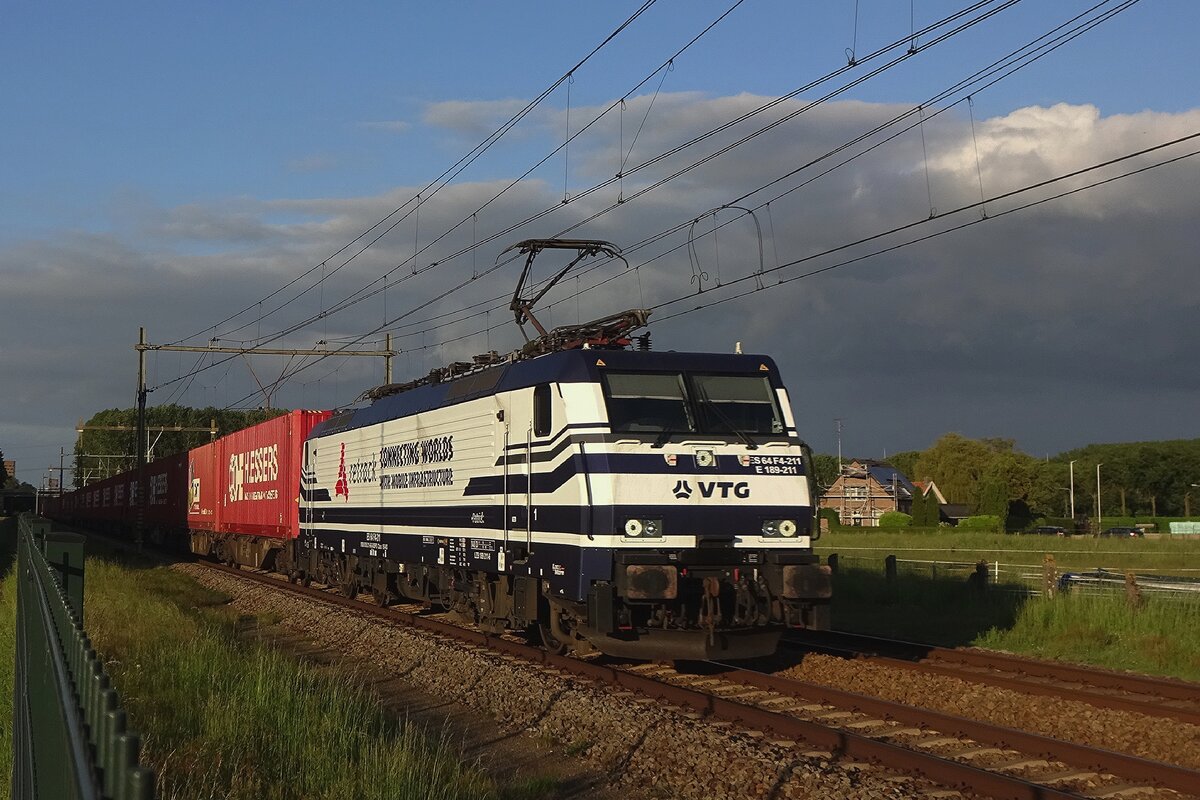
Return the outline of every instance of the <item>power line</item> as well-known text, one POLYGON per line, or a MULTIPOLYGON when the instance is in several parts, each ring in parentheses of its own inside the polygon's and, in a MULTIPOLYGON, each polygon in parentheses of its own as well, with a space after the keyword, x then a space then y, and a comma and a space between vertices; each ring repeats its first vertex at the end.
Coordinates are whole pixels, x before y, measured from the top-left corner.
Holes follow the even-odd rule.
MULTIPOLYGON (((968 221, 955 226, 804 273, 779 280, 774 287, 835 270, 870 258, 924 242, 1076 194, 1182 161, 1200 154, 1200 149, 1079 187, 968 221)), ((771 273, 939 220, 1065 180, 1200 137, 1198 132, 1165 143, 998 195, 920 220, 785 263, 764 272, 771 273)), ((746 291, 659 318, 659 323, 709 307, 725 303, 771 287, 767 286, 746 291)), ((685 295, 662 302, 652 308, 658 309, 684 301, 696 295, 685 295)), ((751 279, 752 275, 729 281, 722 288, 751 279)))
MULTIPOLYGON (((851 66, 847 64, 815 80, 690 140, 674 147, 616 176, 575 194, 566 202, 558 203, 495 232, 476 242, 424 267, 413 270, 392 283, 391 287, 423 274, 483 245, 488 244, 548 215, 565 205, 575 202, 613 184, 624 177, 647 168, 681 151, 704 141, 733 126, 846 72, 851 66)), ((389 270, 382 276, 330 308, 275 333, 268 341, 297 331, 309 325, 340 312, 381 292, 382 288, 368 290, 408 264, 423 252, 436 244, 476 215, 564 148, 572 140, 587 130, 605 115, 620 105, 617 101, 509 184, 502 190, 441 235, 389 270)), ((832 96, 875 76, 912 56, 957 34, 1022 0, 1005 0, 999 7, 961 25, 850 84, 832 96)), ((1000 0, 980 0, 970 6, 923 28, 917 35, 931 33, 972 12, 1000 0)), ((856 61, 860 65, 877 58, 910 42, 911 33, 856 61)), ((729 13, 731 8, 661 66, 659 70, 663 69, 729 13)), ((556 234, 561 236, 617 208, 620 204, 614 205, 556 234)), ((780 120, 748 136, 743 140, 723 150, 719 156, 787 120, 780 120)), ((657 188, 702 164, 712 160, 715 156, 711 156, 650 188, 657 188)), ((637 85, 642 86, 659 71, 655 70, 637 85)), ((645 195, 650 190, 641 190, 635 197, 645 195)), ((827 100, 828 96, 810 105, 816 105, 827 100)), ((621 99, 627 99, 637 86, 621 99)), ((632 201, 633 196, 621 202, 632 201)))
MULTIPOLYGON (((756 287, 740 293, 720 298, 658 318, 659 323, 791 282, 835 270, 870 258, 934 239, 947 234, 988 222, 1047 203, 1182 161, 1200 154, 1197 150, 1091 183, 964 223, 798 275, 784 278, 769 286, 756 287)), ((989 204, 1042 188, 1195 139, 1200 138, 1198 132, 1032 184, 897 227, 785 263, 764 271, 727 281, 722 288, 745 282, 764 274, 769 274, 908 230, 916 228, 989 204)), ((650 308, 658 310, 697 297, 690 293, 658 303, 650 308)), ((443 341, 439 344, 462 340, 485 332, 481 330, 443 341)), ((236 402, 244 402, 251 394, 236 402)), ((429 345, 414 349, 429 349, 429 345)))
MULTIPOLYGON (((658 0, 646 0, 635 12, 610 33, 584 57, 499 128, 493 132, 427 185, 424 190, 398 207, 322 261, 265 297, 217 323, 201 331, 171 343, 177 344, 200 335, 206 330, 223 325, 294 285, 349 249, 358 241, 385 223, 415 200, 418 207, 439 191, 514 127, 566 80, 650 8, 658 0)), ((342 266, 353 260, 406 218, 407 214, 351 256, 342 266)), ((241 330, 263 318, 262 317, 234 330, 241 330)), ((307 289, 288 303, 305 294, 307 289)))
MULTIPOLYGON (((988 11, 985 15, 975 20, 971 20, 952 31, 944 32, 941 36, 936 39, 926 43, 921 47, 928 47, 933 45, 940 41, 944 41, 945 38, 958 32, 965 29, 965 28, 975 24, 993 14, 998 13, 1005 8, 1009 7, 1018 0, 1010 0, 1010 2, 1004 4, 998 8, 992 9, 988 11)), ((499 264, 486 271, 481 275, 473 275, 471 279, 467 281, 462 282, 456 286, 451 288, 448 292, 444 292, 432 301, 429 302, 436 302, 437 300, 444 299, 445 296, 456 291, 472 281, 485 276, 493 272, 504 264, 499 264)), ((385 325, 377 327, 373 330, 367 333, 362 336, 356 337, 354 341, 360 341, 367 336, 371 335, 371 333, 375 333, 390 325, 394 325, 396 322, 409 316, 412 312, 410 311, 400 316, 386 322, 385 325)), ((317 318, 324 317, 329 313, 332 313, 337 310, 342 310, 347 307, 354 304, 354 303, 359 302, 366 297, 361 297, 357 299, 349 302, 343 302, 339 307, 328 312, 323 312, 320 316, 319 314, 317 318)), ((922 30, 918 35, 924 35, 926 32, 937 29, 939 26, 944 24, 944 21, 943 21, 922 30)), ((279 333, 275 338, 279 336, 285 335, 289 333, 294 332, 307 323, 302 323, 301 325, 295 326, 290 329, 279 333)), ((436 262, 427 267, 422 270, 414 270, 414 276, 434 267, 439 263, 444 263, 444 259, 443 262, 436 262)), ((310 366, 314 363, 319 363, 315 361, 308 364, 303 365, 297 368, 296 372, 303 370, 310 366)), ((900 42, 901 44, 910 42, 911 40, 909 35, 906 35, 900 42)), ((747 141, 755 135, 764 132, 761 130, 754 134, 748 137, 744 137, 741 142, 747 141)), ((946 19, 952 19, 966 13, 971 9, 968 9, 961 12, 953 17, 946 19)), ((744 119, 756 112, 750 112, 746 115, 742 115, 739 119, 744 119)), ((970 8, 977 8, 982 6, 987 3, 978 3, 970 8)), ((861 63, 869 58, 873 57, 877 54, 872 54, 866 57, 859 62, 861 63)), ((495 237, 489 237, 489 239, 478 243, 474 247, 484 243, 495 237)), ((488 301, 484 301, 483 303, 474 304, 474 307, 478 307, 480 305, 484 305, 488 301)), ((656 240, 659 238, 663 238, 659 235, 655 237, 652 237, 650 241, 656 240)), ((331 351, 329 355, 336 355, 339 350, 331 351)), ((888 48, 883 48, 876 53, 886 52, 888 48)), ((467 248, 467 249, 455 254, 455 255, 459 255, 464 252, 472 248, 467 248)), ((833 73, 835 74, 844 71, 845 67, 833 73)), ((448 312, 447 315, 439 315, 440 316, 447 316, 450 314, 457 312, 448 312)), ((893 65, 899 61, 897 60, 890 63, 893 65)), ((666 181, 660 181, 658 185, 662 185, 661 184, 666 181)), ((444 325, 438 325, 437 328, 444 327, 444 325)), ((420 323, 410 323, 410 325, 415 325, 420 323)), ((811 107, 813 104, 809 104, 806 108, 811 107)), ((874 74, 878 74, 878 70, 873 73, 874 74)), ((783 178, 781 178, 773 182, 777 182, 783 178)), ((832 92, 831 95, 827 95, 826 99, 830 96, 832 96, 832 92)), ((772 124, 779 124, 779 120, 777 122, 772 124)), ((590 219, 594 219, 596 215, 592 215, 594 216, 590 219)), ((1136 2, 1136 0, 1131 0, 1131 2, 1136 2)), ((692 141, 696 141, 702 137, 698 137, 698 139, 692 141)), ((862 79, 860 77, 859 81, 860 83, 862 79)), ((727 148, 726 153, 727 151, 732 148, 727 148)), ((693 168, 699 164, 692 166, 693 168)), ((838 149, 844 149, 843 147, 838 149)), ((702 161, 697 163, 703 163, 702 161)), ((678 175, 683 173, 677 173, 678 175)), ((761 187, 760 189, 755 191, 760 191, 761 187)), ((595 288, 594 286, 589 288, 595 288)), ((429 303, 423 304, 428 305, 429 303)), ((581 195, 576 195, 577 197, 581 195)), ((611 210, 611 208, 606 210, 611 210)), ((655 159, 650 160, 654 161, 655 159)), ((350 297, 354 297, 353 295, 350 297)))
MULTIPOLYGON (((615 102, 545 155, 471 213, 419 249, 414 249, 413 255, 388 270, 382 275, 337 303, 332 307, 291 326, 281 333, 285 335, 346 309, 389 288, 386 282, 391 275, 470 221, 556 155, 577 138, 581 136, 660 72, 669 68, 671 64, 746 1, 736 0, 736 2, 659 66, 644 77, 615 102), (384 285, 380 288, 368 291, 382 281, 384 285)), ((463 249, 408 275, 403 276, 390 287, 417 276, 494 240, 531 221, 527 220, 505 230, 493 234, 482 241, 475 241, 471 247, 463 249)), ((353 259, 348 259, 308 287, 304 291, 258 318, 247 323, 233 331, 241 330, 275 313, 333 275, 353 259)), ((553 206, 545 214, 559 207, 553 206)), ((407 215, 395 223, 403 222, 407 215)), ((422 202, 426 201, 433 195, 429 195, 422 202)), ((556 86, 562 83, 561 78, 556 86)))
MULTIPOLYGON (((1121 5, 1068 29, 1111 0, 1103 0, 1082 13, 1020 47, 925 101, 920 107, 928 107, 947 98, 957 91, 964 91, 987 79, 992 79, 971 91, 977 93, 1037 61, 1141 0, 1124 0, 1121 5)), ((864 141, 898 123, 918 115, 915 108, 904 112, 794 169, 724 204, 719 208, 731 208, 766 189, 864 141)), ((752 211, 758 211, 884 145, 891 142, 921 124, 922 120, 913 123, 798 184, 753 207, 752 211)), ((494 302, 488 311, 506 309, 505 294, 415 322, 390 328, 400 338, 420 335, 463 321, 453 320, 409 333, 398 333, 403 329, 460 314, 494 302)), ((632 253, 685 228, 697 220, 683 221, 623 249, 625 253, 632 253)), ((622 272, 554 302, 572 299, 628 273, 622 272)), ((684 242, 640 263, 638 267, 646 266, 688 245, 684 242)), ((968 99, 968 95, 924 117, 924 122, 935 118, 968 99)), ((578 271, 579 278, 603 266, 603 261, 578 271)), ((737 220, 721 223, 721 229, 737 220)))

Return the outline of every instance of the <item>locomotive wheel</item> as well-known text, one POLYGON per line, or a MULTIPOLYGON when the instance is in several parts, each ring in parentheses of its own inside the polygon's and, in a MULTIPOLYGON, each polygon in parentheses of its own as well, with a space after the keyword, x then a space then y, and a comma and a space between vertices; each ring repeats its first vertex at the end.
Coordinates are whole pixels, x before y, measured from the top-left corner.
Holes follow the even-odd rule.
POLYGON ((381 590, 373 587, 371 593, 377 605, 382 608, 387 607, 391 601, 391 594, 385 590, 381 590))
POLYGON ((298 576, 298 581, 302 586, 306 588, 310 587, 312 582, 312 578, 311 574, 307 572, 303 572, 298 576))
POLYGON ((538 623, 538 630, 541 640, 543 648, 554 655, 566 655, 568 648, 567 644, 556 638, 551 631, 549 625, 542 623, 538 623))

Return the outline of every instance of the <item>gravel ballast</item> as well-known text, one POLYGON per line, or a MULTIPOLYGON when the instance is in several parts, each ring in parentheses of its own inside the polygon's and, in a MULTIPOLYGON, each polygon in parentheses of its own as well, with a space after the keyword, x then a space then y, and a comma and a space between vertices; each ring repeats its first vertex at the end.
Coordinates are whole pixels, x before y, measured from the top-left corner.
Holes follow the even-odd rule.
POLYGON ((1200 770, 1200 727, 1177 720, 1101 708, 1083 702, 1042 697, 947 676, 927 674, 820 654, 807 654, 799 665, 779 671, 779 675, 1012 728, 1200 770))
POLYGON ((661 703, 535 666, 514 658, 258 584, 194 564, 175 566, 206 586, 228 594, 240 613, 266 615, 320 647, 336 650, 348 660, 370 664, 429 694, 460 703, 492 718, 503 731, 521 731, 549 739, 611 776, 611 784, 631 797, 709 800, 744 798, 907 798, 928 795, 957 796, 922 780, 893 774, 872 766, 834 761, 802 743, 777 741, 661 703))

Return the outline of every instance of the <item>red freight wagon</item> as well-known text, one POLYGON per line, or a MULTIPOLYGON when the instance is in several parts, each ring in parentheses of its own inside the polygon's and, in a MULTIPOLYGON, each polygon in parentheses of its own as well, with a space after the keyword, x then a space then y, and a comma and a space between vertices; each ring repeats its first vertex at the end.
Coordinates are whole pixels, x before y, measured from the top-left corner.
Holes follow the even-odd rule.
POLYGON ((328 411, 294 411, 221 438, 209 452, 201 456, 202 448, 191 453, 195 457, 191 480, 200 479, 200 505, 193 503, 189 521, 202 520, 206 494, 204 483, 207 479, 216 488, 213 509, 216 523, 192 528, 192 551, 201 554, 214 554, 223 559, 269 567, 276 553, 282 552, 283 543, 298 536, 298 501, 303 442, 313 427, 330 416, 328 411))
POLYGON ((211 443, 189 451, 188 478, 189 483, 187 523, 191 531, 217 531, 223 483, 219 478, 218 466, 221 461, 221 439, 211 443))
MULTIPOLYGON (((188 462, 188 452, 183 452, 150 462, 145 469, 145 486, 146 496, 144 524, 151 540, 160 543, 170 536, 187 530, 188 462)), ((131 520, 136 506, 136 500, 130 505, 126 497, 131 520)))

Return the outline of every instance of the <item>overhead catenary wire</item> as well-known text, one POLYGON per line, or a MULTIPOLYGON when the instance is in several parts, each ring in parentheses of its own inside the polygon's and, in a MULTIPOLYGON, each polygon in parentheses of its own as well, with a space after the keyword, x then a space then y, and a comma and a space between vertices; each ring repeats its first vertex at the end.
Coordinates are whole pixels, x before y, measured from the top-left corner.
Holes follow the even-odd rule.
MULTIPOLYGON (((572 74, 584 65, 655 4, 658 0, 646 0, 635 11, 580 60, 507 121, 425 186, 426 200, 468 167, 555 91, 572 74)), ((279 294, 315 272, 329 261, 346 252, 358 241, 372 232, 416 200, 418 206, 422 203, 420 191, 416 196, 395 209, 322 261, 258 301, 229 316, 212 326, 207 326, 204 330, 226 324, 247 311, 279 294)), ((394 223, 386 230, 353 255, 346 263, 357 257, 403 220, 394 223)), ((201 331, 171 343, 178 344, 201 335, 201 331)), ((246 325, 254 324, 259 320, 254 320, 246 325)))
MULTIPOLYGON (((327 319, 330 315, 349 307, 378 293, 381 289, 363 293, 367 287, 343 301, 328 309, 323 308, 320 313, 272 334, 264 341, 259 341, 260 345, 277 341, 281 338, 319 321, 327 319)), ((646 168, 650 164, 656 163, 669 155, 695 144, 741 121, 777 104, 787 97, 776 99, 754 111, 748 112, 733 120, 727 122, 723 125, 673 149, 633 168, 634 171, 646 168)), ((629 96, 653 77, 660 70, 669 65, 716 25, 741 4, 745 0, 739 0, 673 55, 667 61, 663 62, 663 66, 647 75, 641 82, 627 93, 625 97, 629 96)), ((978 0, 970 6, 924 28, 922 32, 935 30, 977 9, 999 1, 997 0, 978 0)), ((517 228, 536 220, 560 207, 554 206, 534 216, 508 227, 474 243, 472 247, 481 246, 511 232, 517 228)), ((508 187, 477 209, 472 216, 477 214, 506 191, 516 185, 542 163, 554 156, 560 145, 518 179, 514 180, 508 187)), ((414 269, 411 273, 400 278, 391 285, 421 274, 465 253, 467 249, 463 249, 441 260, 434 262, 426 267, 419 269, 414 269)), ((792 92, 788 96, 793 96, 806 88, 810 88, 844 72, 847 68, 843 67, 792 92)), ((611 184, 616 177, 599 186, 595 186, 572 198, 572 202, 583 196, 611 184)), ((440 241, 451 232, 464 223, 460 222, 445 233, 426 245, 425 249, 432 246, 440 241)), ((602 117, 603 112, 573 135, 580 135, 602 117)), ((880 49, 863 60, 876 57, 879 53, 885 53, 897 45, 892 44, 880 49)), ((201 371, 215 367, 227 359, 217 359, 205 367, 200 368, 201 371)), ((407 259, 384 275, 390 274, 403 267, 411 259, 407 259)), ((160 385, 169 385, 187 377, 183 375, 160 385)), ((1006 0, 1004 7, 1014 4, 1021 0, 1006 0)), ((477 278, 495 271, 494 267, 475 277, 477 278)), ((616 107, 616 102, 605 111, 616 107)), ((325 273, 323 279, 328 278, 329 274, 325 273)), ((324 265, 318 265, 314 270, 324 265)), ((312 286, 304 291, 311 290, 312 286)), ((512 259, 503 263, 509 263, 512 259)))
MULTIPOLYGON (((337 313, 377 294, 379 290, 370 288, 394 273, 403 269, 420 254, 441 243, 444 239, 499 199, 570 144, 570 142, 586 133, 620 102, 629 98, 657 74, 694 45, 746 0, 737 0, 734 4, 671 56, 668 60, 647 75, 624 94, 621 100, 607 108, 573 134, 569 135, 564 143, 554 148, 476 209, 469 217, 465 217, 409 257, 343 300, 344 304, 290 326, 284 335, 321 319, 327 314, 337 313)), ((507 234, 515 228, 536 220, 530 219, 493 234, 483 240, 478 240, 474 235, 471 248, 465 248, 412 273, 400 277, 396 283, 424 273, 468 252, 474 253, 476 249, 507 234)), ((560 203, 547 209, 535 219, 546 215, 565 204, 560 203)), ((282 305, 270 311, 271 315, 281 309, 282 305)), ((568 203, 577 199, 569 198, 568 203)))
MULTIPOLYGON (((1036 60, 1041 58, 1076 37, 1109 18, 1113 15, 1139 1, 1140 0, 1127 0, 1118 7, 1110 10, 1100 17, 1089 20, 1066 33, 1060 33, 1069 25, 1086 16, 1086 14, 1106 4, 1105 2, 1098 3, 1086 12, 1075 17, 1034 40, 1033 42, 1015 50, 1007 56, 995 62, 988 67, 976 72, 968 79, 958 82, 953 88, 961 88, 972 85, 973 79, 993 76, 1001 65, 1009 67, 1009 72, 1003 74, 999 77, 994 78, 991 82, 986 85, 990 86, 1007 75, 1036 60), (1049 39, 1041 45, 1030 52, 1025 54, 1026 60, 1013 66, 1012 61, 1014 56, 1021 54, 1037 43, 1045 39, 1049 39)), ((584 290, 587 291, 595 288, 621 276, 620 272, 619 274, 606 279, 584 290)), ((778 195, 769 202, 784 196, 800 188, 800 186, 796 186, 778 195)), ((826 174, 841 165, 859 156, 860 152, 846 161, 832 167, 821 174, 822 175, 826 174)), ((894 138, 905 131, 902 131, 874 145, 868 151, 894 138)), ((896 120, 885 123, 867 134, 884 129, 887 125, 896 120)), ((895 119, 902 119, 912 114, 911 111, 899 116, 895 119)), ((737 200, 739 201, 756 193, 751 191, 737 200)), ((834 149, 831 153, 835 153, 843 150, 846 146, 842 146, 834 149)), ((944 97, 949 93, 949 89, 936 97, 940 98, 944 97)), ((801 186, 805 185, 815 179, 815 177, 804 182, 801 186)), ((655 240, 655 238, 661 238, 661 234, 657 237, 651 237, 647 242, 655 240)), ((438 346, 435 344, 428 347, 424 346, 419 349, 428 349, 433 346, 438 346)), ((940 110, 936 113, 941 113, 949 109, 949 107, 940 110)), ((866 134, 862 137, 858 137, 855 141, 859 141, 865 138, 866 134)), ((768 186, 779 181, 778 180, 765 184, 768 186)), ((457 337, 451 341, 456 341, 465 337, 457 337)), ((821 160, 822 157, 813 162, 821 160)), ((628 251, 634 248, 627 248, 628 251)), ((640 270, 638 273, 640 279, 640 270)), ((911 129, 911 126, 906 130, 911 129)), ((444 327, 440 325, 438 327, 444 327)))
MULTIPOLYGON (((987 89, 1003 79, 1041 59, 1140 0, 1123 0, 1120 5, 1090 19, 1085 19, 1087 15, 1112 1, 1104 0, 1082 13, 995 61, 928 99, 922 104, 927 108, 973 86, 975 92, 987 89)), ((917 112, 911 108, 780 176, 727 202, 718 208, 735 208, 740 203, 768 188, 858 144, 896 124, 912 117, 917 112)), ((920 124, 920 114, 918 120, 791 188, 784 191, 755 206, 753 210, 770 209, 770 204, 802 188, 876 149, 897 139, 920 124)), ((498 303, 489 310, 498 310, 504 306, 505 294, 421 320, 389 328, 399 337, 415 335, 399 332, 405 329, 473 310, 489 303, 498 303)), ((627 254, 635 252, 671 234, 694 225, 698 218, 677 224, 624 248, 627 254)), ((675 251, 692 245, 690 237, 688 242, 675 246, 640 264, 645 266, 675 251)), ((967 95, 923 118, 927 120, 947 112, 971 96, 967 95)), ((462 320, 452 320, 423 330, 427 332, 455 324, 462 320)), ((582 276, 604 265, 599 263, 583 269, 577 275, 582 276)), ((619 277, 622 273, 582 290, 588 291, 619 277)), ((734 219, 719 226, 731 224, 734 219)))
MULTIPOLYGON (((791 277, 781 279, 766 289, 836 270, 860 261, 924 242, 977 225, 995 221, 1006 216, 1182 161, 1200 155, 1200 149, 1189 152, 1075 188, 982 217, 978 217, 961 224, 791 277)), ((970 203, 927 219, 921 219, 845 244, 787 262, 766 271, 772 273, 952 216, 1044 187, 1182 143, 1200 138, 1200 131, 1164 143, 997 195, 982 201, 970 203)), ((660 322, 675 318, 704 308, 738 299, 762 290, 757 288, 718 299, 656 319, 660 322)), ((684 295, 657 304, 652 308, 659 309, 690 299, 695 299, 693 295, 684 295)), ((726 283, 726 287, 752 279, 754 275, 748 275, 726 283)))
MULTIPOLYGON (((423 304, 422 308, 426 306, 431 302, 437 302, 437 300, 444 298, 447 294, 451 293, 459 288, 461 288, 463 284, 460 284, 455 287, 452 287, 450 291, 443 293, 433 300, 423 304)), ((393 324, 397 321, 408 317, 412 313, 410 312, 402 315, 391 321, 393 324)), ((495 271, 496 267, 494 267, 486 271, 483 275, 485 275, 495 271)), ((358 337, 356 341, 361 341, 365 336, 363 337, 358 337)), ((331 351, 330 355, 335 355, 337 351, 331 351)), ((998 9, 993 9, 991 13, 994 13, 998 9)), ((481 274, 474 277, 483 277, 481 274)), ((381 328, 377 328, 376 331, 371 331, 376 332, 381 328)), ((366 335, 370 335, 371 332, 368 332, 366 335)), ((906 41, 911 41, 906 38, 905 42, 906 41)), ((922 32, 923 33, 926 29, 923 29, 922 32)), ((306 366, 301 368, 307 368, 307 364, 306 366)), ((976 5, 982 5, 981 3, 976 5)), ((640 273, 638 273, 638 274, 640 278, 640 273)), ((931 44, 930 42, 926 45, 931 44)), ((497 266, 502 266, 501 264, 497 266)), ((484 242, 480 242, 481 244, 484 242)), ((475 304, 478 305, 480 304, 475 304)))
MULTIPOLYGON (((780 279, 777 283, 718 298, 656 319, 660 323, 798 280, 829 272, 880 255, 927 241, 977 225, 996 221, 1006 216, 1182 161, 1200 154, 1200 149, 1106 178, 984 217, 978 217, 950 228, 938 231, 798 275, 780 279)), ((1045 187, 1183 143, 1200 138, 1200 131, 1165 142, 987 198, 983 201, 964 205, 930 218, 924 218, 784 263, 766 270, 762 274, 772 273, 931 223, 979 207, 983 202, 994 203, 1045 187)), ((416 350, 428 349, 484 333, 486 328, 439 342, 420 346, 416 350)), ((657 310, 691 299, 695 301, 695 295, 690 293, 660 302, 649 308, 657 310)), ((760 273, 754 273, 727 282, 724 288, 755 279, 760 273)), ((234 404, 240 403, 257 393, 251 393, 234 404)))
MULTIPOLYGON (((624 174, 629 175, 647 168, 678 152, 702 142, 737 124, 846 72, 851 67, 843 66, 778 98, 774 99, 719 126, 627 170, 624 174)), ((925 27, 920 33, 930 33, 960 19, 973 11, 998 2, 999 6, 924 45, 921 49, 940 43, 1000 11, 1017 4, 1022 0, 979 0, 970 6, 925 27)), ((550 214, 567 204, 574 203, 621 180, 614 176, 570 197, 566 203, 557 203, 474 242, 472 248, 486 245, 550 214)), ((273 341, 348 308, 376 295, 381 289, 369 289, 383 278, 377 279, 334 306, 273 334, 267 341, 273 341)), ((581 135, 621 102, 617 100, 587 124, 475 210, 474 215, 482 211, 556 154, 570 141, 581 135)), ((637 193, 637 198, 645 194, 775 127, 783 121, 776 122, 712 156, 637 193)), ((424 274, 468 252, 470 248, 463 248, 441 259, 402 275, 393 284, 424 274)), ((389 275, 405 267, 422 252, 437 244, 468 220, 469 215, 414 254, 390 269, 385 275, 389 275)), ((864 57, 858 63, 865 63, 902 46, 910 40, 904 36, 864 57)), ((741 3, 736 4, 658 68, 663 69, 741 3)), ((562 235, 616 208, 620 204, 615 204, 556 235, 562 235)), ((915 52, 869 74, 868 79, 912 56, 915 52)), ((659 71, 655 70, 621 99, 626 99, 659 71)), ((858 79, 852 86, 861 83, 865 79, 858 79)))

